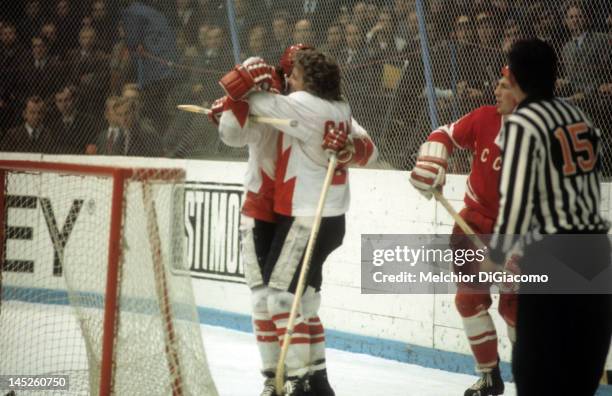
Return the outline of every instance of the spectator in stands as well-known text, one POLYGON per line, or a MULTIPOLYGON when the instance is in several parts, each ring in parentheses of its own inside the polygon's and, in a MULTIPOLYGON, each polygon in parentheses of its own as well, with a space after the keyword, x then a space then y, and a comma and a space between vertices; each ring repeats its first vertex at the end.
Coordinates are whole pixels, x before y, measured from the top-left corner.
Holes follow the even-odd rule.
POLYGON ((258 56, 263 58, 269 62, 275 62, 270 57, 266 49, 268 41, 268 33, 266 27, 263 25, 255 25, 249 30, 247 51, 242 58, 243 60, 249 57, 258 56))
POLYGON ((225 62, 222 58, 223 46, 223 41, 229 38, 225 36, 223 29, 219 26, 211 26, 207 32, 204 46, 205 50, 196 61, 196 65, 209 71, 216 71, 222 74, 223 67, 225 66, 225 62))
POLYGON ((445 41, 448 40, 452 32, 453 23, 452 14, 448 8, 448 0, 429 0, 428 3, 427 20, 426 24, 428 33, 428 39, 432 47, 438 44, 444 44, 445 41))
POLYGON ((272 64, 276 64, 280 58, 285 49, 291 45, 291 34, 289 22, 291 18, 289 14, 286 10, 277 10, 272 17, 272 36, 268 50, 269 50, 271 59, 267 60, 272 64))
POLYGON ((360 32, 363 36, 373 27, 373 24, 370 24, 370 20, 368 4, 364 1, 358 1, 353 5, 352 12, 352 19, 351 23, 359 28, 360 32))
POLYGON ((346 27, 350 22, 351 24, 352 15, 347 6, 342 6, 341 5, 340 10, 338 17, 338 22, 341 26, 344 31, 346 27))
POLYGON ((55 9, 55 22, 58 34, 58 41, 66 48, 71 49, 77 47, 78 37, 74 33, 80 29, 79 21, 72 8, 69 0, 58 0, 55 9))
POLYGON ((79 110, 76 105, 76 88, 73 86, 67 86, 55 94, 55 104, 57 113, 55 118, 50 125, 54 135, 58 138, 58 143, 61 147, 61 152, 67 154, 84 154, 87 146, 95 143, 96 132, 95 128, 96 126, 93 117, 79 110))
POLYGON ((58 40, 57 34, 57 30, 54 22, 48 21, 42 24, 40 33, 40 37, 44 39, 47 44, 49 55, 52 57, 57 57, 60 59, 65 55, 66 49, 58 40))
POLYGON ((116 22, 109 13, 105 0, 95 0, 92 4, 91 9, 91 13, 90 15, 92 28, 96 31, 98 48, 105 53, 110 53, 116 33, 115 25, 116 27, 116 22))
POLYGON ((121 93, 121 98, 126 98, 130 100, 134 103, 134 115, 137 122, 145 125, 141 128, 148 130, 155 130, 154 122, 143 114, 143 106, 142 93, 137 83, 128 83, 123 86, 121 93))
POLYGON ((114 106, 121 97, 113 95, 106 99, 105 104, 104 118, 107 123, 107 127, 100 131, 95 142, 95 146, 87 149, 88 154, 108 155, 112 155, 115 144, 115 140, 119 137, 121 133, 117 117, 114 110, 114 106))
MULTIPOLYGON (((455 44, 454 42, 455 52, 446 54, 449 57, 447 61, 458 66, 451 78, 456 76, 457 82, 450 80, 450 85, 446 84, 443 88, 446 92, 450 89, 454 89, 453 95, 456 95, 459 99, 457 102, 453 96, 451 103, 444 103, 444 110, 464 113, 474 108, 471 100, 461 100, 474 95, 475 99, 480 96, 479 88, 481 87, 480 80, 478 73, 471 69, 473 64, 478 63, 474 58, 474 54, 480 51, 480 47, 476 44, 475 40, 474 21, 468 14, 462 14, 455 19, 454 32, 455 44), (456 110, 456 106, 461 107, 456 110), (454 54, 455 58, 451 58, 454 54)), ((453 114, 450 118, 456 119, 459 114, 453 114)))
POLYGON ((206 42, 208 33, 211 27, 209 24, 203 23, 198 28, 197 40, 194 45, 188 46, 184 51, 182 59, 179 63, 192 67, 196 57, 203 55, 206 51, 206 42))
POLYGON ((206 37, 205 52, 197 56, 194 61, 193 69, 188 81, 187 95, 181 95, 186 98, 191 98, 189 103, 202 103, 207 106, 211 104, 213 100, 223 95, 222 89, 216 84, 205 87, 202 82, 204 75, 208 81, 218 81, 223 75, 229 59, 223 56, 224 49, 222 44, 230 39, 224 35, 224 30, 218 26, 211 26, 207 33, 206 37))
POLYGON ((499 36, 496 24, 496 20, 489 12, 485 11, 477 14, 476 19, 476 23, 477 25, 476 29, 478 44, 481 48, 485 49, 496 50, 500 47, 500 43, 499 36))
POLYGON ((405 49, 406 43, 403 39, 394 35, 393 16, 389 8, 383 7, 378 14, 378 21, 370 31, 366 35, 366 39, 369 49, 369 57, 372 58, 384 59, 387 63, 401 63, 403 57, 402 53, 405 49))
POLYGON ((559 20, 559 16, 555 8, 547 6, 541 3, 534 3, 528 7, 525 20, 525 24, 532 25, 535 33, 536 37, 552 45, 556 52, 560 53, 563 43, 563 36, 565 36, 563 25, 559 20))
POLYGON ((247 2, 249 0, 234 0, 234 20, 241 46, 241 48, 246 46, 247 39, 249 28, 252 22, 248 14, 249 8, 247 2))
POLYGON ((365 38, 362 34, 361 30, 356 24, 347 24, 345 31, 345 39, 346 43, 345 47, 341 52, 338 61, 339 65, 343 68, 343 80, 344 88, 350 103, 354 114, 367 129, 371 129, 369 126, 373 124, 373 120, 366 118, 366 115, 371 115, 367 108, 367 104, 372 102, 369 99, 373 93, 379 92, 381 84, 382 67, 381 63, 369 57, 367 49, 365 45, 365 38))
MULTIPOLYGON (((178 31, 178 35, 188 36, 187 27, 191 25, 192 18, 196 17, 195 10, 193 4, 191 0, 175 0, 175 7, 173 7, 174 17, 172 18, 175 25, 178 31)), ((194 39, 191 36, 190 39, 194 39)))
POLYGON ((17 38, 17 32, 14 24, 8 21, 4 21, 0 29, 0 60, 1 64, 17 62, 22 55, 23 50, 17 38))
POLYGON ((225 0, 195 0, 195 16, 191 21, 196 31, 203 24, 211 25, 219 22, 223 18, 227 18, 225 9, 222 4, 225 4, 225 0))
POLYGON ((84 27, 79 34, 79 47, 70 51, 67 55, 67 60, 70 67, 70 81, 78 85, 79 91, 88 97, 88 100, 81 104, 86 112, 93 114, 101 114, 106 93, 108 89, 108 75, 107 58, 96 46, 97 33, 92 27, 84 27))
POLYGON ((28 41, 35 36, 39 34, 43 22, 43 18, 40 0, 26 0, 24 3, 24 17, 19 20, 19 36, 24 40, 28 41))
POLYGON ((466 106, 473 108, 492 102, 493 98, 493 90, 503 63, 503 58, 501 48, 501 42, 495 21, 491 14, 487 12, 481 12, 476 17, 476 27, 477 45, 474 52, 468 57, 461 59, 465 62, 459 71, 459 78, 463 83, 458 85, 458 94, 462 99, 466 100, 466 106))
POLYGON ((340 65, 344 66, 347 69, 355 69, 360 66, 363 66, 368 60, 368 54, 365 45, 364 37, 361 33, 361 29, 356 25, 350 22, 345 29, 345 39, 346 45, 342 52, 340 57, 338 60, 340 65))
POLYGON ((454 37, 457 44, 462 45, 468 45, 473 43, 474 39, 474 34, 471 17, 467 15, 460 15, 455 19, 455 24, 454 37))
MULTIPOLYGON (((415 35, 416 17, 415 6, 414 2, 411 2, 403 0, 394 0, 393 4, 394 4, 393 10, 394 14, 394 29, 396 37, 403 39, 405 42, 409 42, 413 40, 415 35), (412 13, 414 16, 414 21, 411 15, 412 13)), ((416 31, 418 34, 418 27, 416 31)))
POLYGON ((136 66, 125 40, 125 32, 121 23, 118 23, 117 34, 118 39, 111 50, 109 64, 109 72, 110 78, 109 91, 114 95, 118 94, 122 86, 129 81, 134 81, 136 78, 136 66))
POLYGON ((321 51, 331 56, 336 59, 340 59, 341 57, 343 48, 345 48, 345 44, 342 26, 338 24, 333 24, 328 27, 327 32, 325 43, 319 48, 321 51))
POLYGON ((45 103, 41 97, 37 96, 33 96, 26 100, 26 106, 23 114, 24 124, 9 130, 5 133, 0 141, 0 151, 17 152, 54 153, 59 149, 57 142, 51 131, 44 124, 46 109, 45 103))
POLYGON ((508 19, 505 24, 504 33, 502 43, 502 50, 504 54, 508 54, 512 45, 520 38, 520 29, 518 24, 515 19, 508 19))
POLYGON ((63 83, 66 72, 61 70, 57 58, 49 56, 46 43, 41 37, 37 36, 31 39, 31 52, 20 64, 20 69, 18 79, 18 94, 23 98, 31 96, 40 96, 45 100, 51 97, 63 83))
POLYGON ((315 38, 312 29, 312 23, 307 19, 301 19, 296 22, 294 27, 293 34, 293 43, 301 43, 315 45, 314 38, 315 38))
POLYGON ((587 18, 582 3, 578 2, 570 2, 565 10, 565 24, 572 38, 564 45, 561 54, 561 59, 563 66, 562 78, 557 81, 557 86, 562 96, 568 96, 573 101, 590 107, 590 103, 584 103, 592 100, 595 93, 605 81, 605 67, 612 61, 609 40, 605 34, 593 32, 590 28, 590 22, 587 18))
POLYGON ((16 83, 19 78, 20 63, 24 56, 23 49, 19 43, 15 26, 11 22, 5 21, 0 28, 0 76, 4 76, 0 80, 0 130, 5 131, 9 128, 13 127, 17 123, 18 111, 16 83))
MULTIPOLYGON (((593 122, 601 129, 602 135, 602 152, 603 164, 602 168, 605 176, 608 177, 612 176, 612 90, 612 70, 608 70, 606 74, 607 78, 607 82, 604 82, 599 88, 598 96, 596 98, 593 111, 593 122)), ((612 66, 609 65, 609 69, 612 69, 612 66)))
POLYGON ((316 32, 312 32, 312 37, 307 41, 296 41, 294 42, 309 43, 315 45, 322 43, 325 38, 325 34, 329 25, 336 22, 339 9, 336 1, 332 0, 288 0, 286 8, 295 12, 294 16, 296 20, 306 19, 316 28, 316 32))
POLYGON ((367 14, 366 12, 366 28, 362 30, 364 31, 362 32, 367 32, 377 23, 379 14, 379 7, 377 3, 370 1, 366 3, 367 14))
POLYGON ((139 112, 137 103, 133 99, 122 97, 115 101, 113 105, 113 114, 116 118, 116 122, 120 129, 118 135, 109 136, 108 148, 106 154, 111 155, 143 156, 148 157, 162 155, 162 144, 156 131, 151 129, 141 122, 139 122, 138 113, 139 112))

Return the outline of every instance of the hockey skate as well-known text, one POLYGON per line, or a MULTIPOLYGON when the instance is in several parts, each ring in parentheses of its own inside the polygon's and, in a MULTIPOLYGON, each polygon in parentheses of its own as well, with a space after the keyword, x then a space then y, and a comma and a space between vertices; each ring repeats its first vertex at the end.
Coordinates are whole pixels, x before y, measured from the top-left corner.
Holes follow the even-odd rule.
POLYGON ((310 393, 306 391, 305 377, 288 377, 285 382, 284 387, 284 396, 310 396, 310 393))
POLYGON ((307 395, 318 396, 335 396, 335 393, 332 388, 329 382, 326 369, 314 371, 307 379, 305 389, 309 390, 308 391, 307 395))
POLYGON ((267 377, 264 382, 264 387, 260 395, 261 396, 276 396, 275 378, 273 377, 267 377))
POLYGON ((490 372, 483 372, 481 377, 478 381, 465 391, 464 396, 495 396, 502 395, 504 391, 504 384, 500 372, 499 366, 495 366, 490 372))

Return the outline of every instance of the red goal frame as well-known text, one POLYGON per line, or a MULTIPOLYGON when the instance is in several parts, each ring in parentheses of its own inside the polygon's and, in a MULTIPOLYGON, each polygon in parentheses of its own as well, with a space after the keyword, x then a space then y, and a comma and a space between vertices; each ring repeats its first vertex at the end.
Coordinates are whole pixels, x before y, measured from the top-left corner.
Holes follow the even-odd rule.
MULTIPOLYGON (((53 173, 69 175, 99 176, 112 178, 112 187, 110 228, 108 246, 108 263, 104 311, 103 334, 99 394, 103 396, 114 394, 114 362, 115 344, 118 319, 119 276, 122 264, 121 234, 124 215, 124 203, 125 185, 127 181, 184 181, 185 171, 179 168, 135 168, 35 161, 9 160, 0 160, 0 298, 2 294, 2 269, 4 261, 6 213, 6 173, 11 171, 45 173, 53 173)), ((175 343, 175 334, 164 271, 156 271, 156 282, 158 286, 157 296, 164 322, 165 348, 169 370, 176 378, 172 383, 173 395, 182 395, 182 381, 175 343)), ((154 267, 160 270, 161 258, 159 247, 159 235, 155 226, 149 237, 153 246, 152 253, 154 267)), ((148 191, 143 183, 143 191, 145 201, 150 200, 148 191)), ((152 220, 156 219, 153 206, 152 220)))

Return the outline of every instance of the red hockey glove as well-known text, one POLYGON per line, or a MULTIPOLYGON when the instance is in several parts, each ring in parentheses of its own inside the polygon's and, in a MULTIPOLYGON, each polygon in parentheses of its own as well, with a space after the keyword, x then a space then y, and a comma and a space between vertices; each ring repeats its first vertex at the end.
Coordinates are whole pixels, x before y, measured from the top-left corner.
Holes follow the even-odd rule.
POLYGON ((225 102, 226 101, 228 97, 227 96, 223 96, 223 97, 216 99, 213 103, 211 107, 211 111, 208 115, 208 119, 214 124, 218 126, 219 125, 219 121, 224 110, 225 102))
POLYGON ((256 86, 262 90, 269 91, 273 85, 273 78, 274 68, 265 62, 262 58, 258 57, 251 57, 244 61, 242 65, 245 67, 253 79, 256 86))
POLYGON ((330 128, 325 135, 323 141, 322 146, 324 150, 329 150, 337 153, 338 152, 345 147, 348 138, 348 134, 346 131, 335 128, 330 128))
POLYGON ((269 90, 272 85, 272 75, 273 67, 267 64, 264 60, 255 56, 244 61, 242 65, 238 65, 232 70, 222 77, 219 82, 222 87, 229 97, 235 100, 243 99, 248 93, 257 88, 265 90, 269 90))
POLYGON ((428 141, 423 144, 420 149, 415 166, 410 175, 410 182, 426 199, 431 199, 434 189, 442 187, 445 183, 445 175, 448 163, 448 154, 445 145, 441 143, 433 141, 428 141))
POLYGON ((247 70, 241 65, 237 65, 229 72, 222 77, 219 83, 222 87, 228 96, 235 100, 239 100, 245 97, 252 88, 254 87, 255 83, 252 77, 247 70))

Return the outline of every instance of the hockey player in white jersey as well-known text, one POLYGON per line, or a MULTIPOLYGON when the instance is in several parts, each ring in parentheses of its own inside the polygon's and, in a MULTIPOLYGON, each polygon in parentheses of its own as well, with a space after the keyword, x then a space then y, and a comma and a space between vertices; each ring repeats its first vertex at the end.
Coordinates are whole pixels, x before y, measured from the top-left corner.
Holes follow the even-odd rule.
MULTIPOLYGON (((327 159, 325 148, 337 150, 353 125, 349 105, 340 99, 338 67, 316 51, 298 51, 297 66, 288 78, 293 93, 287 97, 261 92, 253 93, 247 97, 252 113, 279 118, 297 118, 299 126, 296 130, 283 130, 278 139, 275 177, 274 206, 277 222, 269 254, 262 268, 262 282, 268 286, 267 308, 278 337, 283 338, 301 262, 326 169, 327 159)), ((293 395, 334 395, 326 376, 324 354, 324 333, 316 312, 320 303, 318 291, 322 282, 322 265, 327 255, 341 244, 344 233, 344 214, 348 208, 348 192, 346 163, 365 165, 375 158, 375 148, 363 129, 355 125, 349 149, 342 151, 339 156, 344 165, 337 169, 324 210, 322 223, 314 253, 306 291, 302 302, 303 310, 298 317, 286 362, 288 379, 286 386, 287 393, 293 395), (308 381, 313 393, 308 393, 303 384, 310 369, 315 369, 308 381), (317 344, 319 349, 309 347, 317 344)), ((252 90, 258 76, 250 76, 251 65, 247 64, 228 73, 221 82, 232 99, 232 111, 238 119, 246 119, 243 101, 252 90)), ((273 327, 269 325, 269 338, 273 327)))
MULTIPOLYGON (((264 388, 260 396, 271 396, 276 394, 274 379, 275 371, 280 351, 278 336, 267 307, 268 288, 262 279, 263 266, 270 250, 270 245, 275 233, 276 217, 273 210, 274 188, 274 175, 276 167, 276 142, 279 132, 268 124, 256 123, 247 120, 248 104, 243 101, 234 101, 226 96, 214 102, 208 118, 218 126, 220 138, 226 145, 234 147, 248 147, 249 157, 244 181, 245 193, 240 226, 242 259, 244 264, 246 283, 251 290, 252 320, 254 332, 262 363, 261 371, 264 376, 264 388)), ((280 79, 274 76, 274 71, 259 58, 250 58, 245 64, 250 67, 250 73, 258 77, 259 82, 253 87, 257 89, 270 89, 274 92, 280 91, 280 79)))

